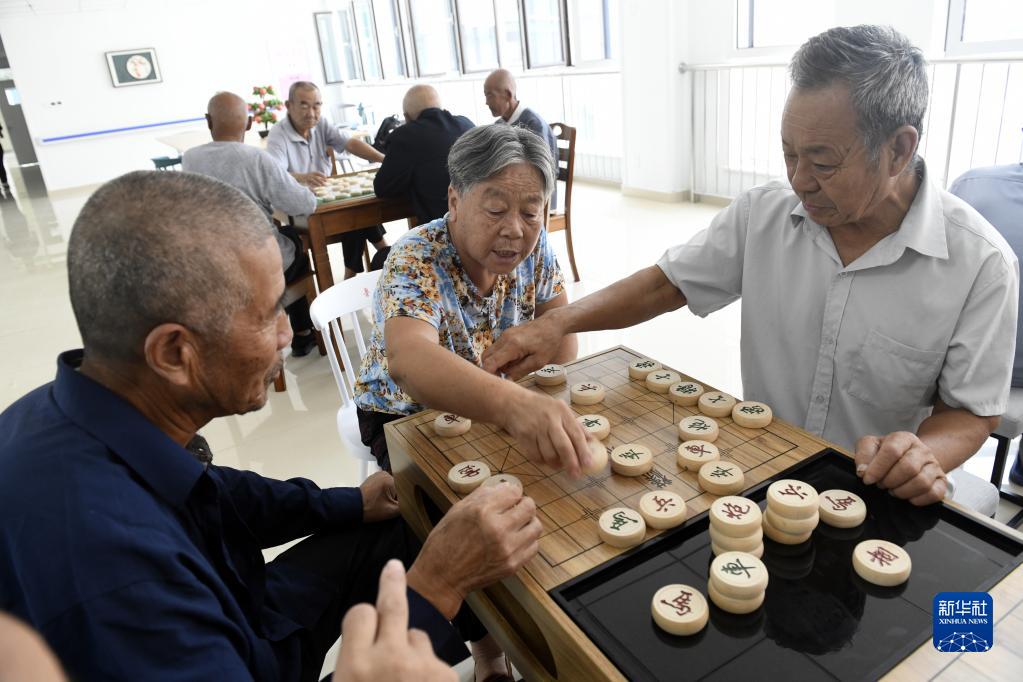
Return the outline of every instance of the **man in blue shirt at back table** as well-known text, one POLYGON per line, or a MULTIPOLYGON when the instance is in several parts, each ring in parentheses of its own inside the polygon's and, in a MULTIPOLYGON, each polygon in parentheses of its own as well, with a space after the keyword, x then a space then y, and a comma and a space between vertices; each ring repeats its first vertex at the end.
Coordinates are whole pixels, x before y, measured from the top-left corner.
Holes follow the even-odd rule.
POLYGON ((265 214, 236 188, 198 174, 136 172, 107 183, 90 198, 75 223, 68 246, 69 294, 85 349, 60 354, 56 380, 29 393, 0 415, 0 607, 38 629, 74 680, 315 680, 350 605, 375 599, 380 570, 391 557, 409 564, 407 597, 410 626, 426 631, 436 654, 451 664, 467 657, 463 639, 473 640, 478 669, 491 672, 500 654, 461 601, 468 592, 512 573, 535 553, 541 528, 532 502, 511 485, 477 490, 451 509, 421 547, 399 518, 393 483, 389 474, 375 473, 358 488, 321 489, 302 477, 283 481, 212 464, 208 447, 197 431, 215 417, 262 408, 292 333, 279 301, 284 291, 280 252, 265 214), (267 564, 260 549, 310 536, 267 564))
MULTIPOLYGON (((1023 162, 1006 165, 976 168, 965 173, 955 180, 949 188, 950 192, 967 202, 995 227, 1008 243, 1018 258, 1023 258, 1023 162)), ((1023 343, 1020 334, 1022 325, 1017 328, 1015 355, 1012 373, 1012 388, 1023 387, 1023 343)), ((1014 484, 1023 486, 1023 461, 1018 451, 1016 460, 1009 473, 1010 479, 1014 484)), ((1023 317, 1023 297, 1019 305, 1019 314, 1023 317)))

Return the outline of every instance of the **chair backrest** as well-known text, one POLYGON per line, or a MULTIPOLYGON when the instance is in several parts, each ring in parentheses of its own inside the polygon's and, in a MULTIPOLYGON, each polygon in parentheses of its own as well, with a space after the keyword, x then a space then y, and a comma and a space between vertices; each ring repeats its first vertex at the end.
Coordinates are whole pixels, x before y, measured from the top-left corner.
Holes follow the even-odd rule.
MULTIPOLYGON (((565 213, 570 213, 573 180, 574 176, 575 148, 576 144, 576 128, 560 122, 556 122, 550 125, 556 138, 558 149, 558 159, 556 159, 557 171, 557 181, 565 183, 564 201, 565 213)), ((552 207, 553 211, 558 207, 552 207)))
POLYGON ((343 404, 347 405, 352 400, 357 368, 366 352, 362 331, 357 313, 371 306, 374 293, 381 270, 360 274, 353 278, 340 282, 320 293, 310 306, 310 315, 315 327, 324 337, 328 357, 343 404), (353 330, 358 357, 353 359, 347 351, 341 331, 341 322, 344 317, 349 317, 353 330))
POLYGON ((337 175, 337 162, 336 155, 335 151, 333 147, 328 147, 327 151, 331 164, 331 175, 332 177, 337 175))

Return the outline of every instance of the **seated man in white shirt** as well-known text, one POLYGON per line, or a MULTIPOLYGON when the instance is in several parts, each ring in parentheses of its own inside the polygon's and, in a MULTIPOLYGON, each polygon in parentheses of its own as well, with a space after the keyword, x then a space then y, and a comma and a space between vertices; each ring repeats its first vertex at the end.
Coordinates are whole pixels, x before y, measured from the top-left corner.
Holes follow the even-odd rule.
POLYGON ((833 28, 805 43, 791 60, 792 87, 782 118, 781 140, 790 186, 776 182, 744 192, 688 243, 669 249, 658 263, 570 305, 552 310, 531 323, 506 331, 484 356, 484 368, 518 377, 543 365, 564 334, 631 326, 686 305, 701 318, 743 297, 741 355, 744 399, 770 403, 776 415, 855 453, 857 471, 866 485, 875 484, 918 506, 944 499, 951 471, 953 498, 989 516, 997 509, 998 493, 989 483, 957 469, 984 444, 1007 405, 1016 325, 1018 261, 1004 239, 974 211, 935 184, 917 153, 928 96, 926 67, 920 51, 889 27, 833 28))
MULTIPOLYGON (((300 216, 312 213, 316 207, 316 199, 313 193, 288 174, 265 152, 244 142, 245 134, 252 124, 245 101, 234 93, 220 92, 209 100, 206 117, 213 141, 185 152, 182 161, 183 170, 211 176, 240 190, 255 202, 270 218, 274 208, 288 215, 300 216)), ((309 264, 300 237, 293 227, 278 227, 275 236, 281 251, 286 283, 291 283, 309 271, 309 264)), ((307 354, 316 346, 307 300, 302 296, 286 308, 293 331, 292 355, 298 358, 307 354)))
MULTIPOLYGON (((332 148, 337 152, 349 152, 371 162, 381 162, 385 156, 370 145, 341 131, 321 117, 322 99, 318 86, 307 81, 297 81, 290 86, 286 103, 287 115, 271 128, 267 141, 267 152, 300 183, 310 187, 322 186, 331 172, 331 162, 326 149, 332 148)), ((389 250, 383 227, 379 225, 343 234, 340 239, 345 265, 345 280, 363 270, 362 255, 365 241, 369 241, 377 251, 371 268, 378 269, 389 250)))

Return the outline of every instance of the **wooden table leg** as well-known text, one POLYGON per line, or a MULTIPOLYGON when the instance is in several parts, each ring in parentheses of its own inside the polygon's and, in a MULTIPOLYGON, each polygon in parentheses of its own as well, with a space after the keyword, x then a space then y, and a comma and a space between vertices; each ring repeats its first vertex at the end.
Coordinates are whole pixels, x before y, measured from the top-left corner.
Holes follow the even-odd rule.
POLYGON ((321 217, 314 214, 309 216, 309 236, 319 291, 322 292, 334 285, 332 276, 325 232, 321 217))

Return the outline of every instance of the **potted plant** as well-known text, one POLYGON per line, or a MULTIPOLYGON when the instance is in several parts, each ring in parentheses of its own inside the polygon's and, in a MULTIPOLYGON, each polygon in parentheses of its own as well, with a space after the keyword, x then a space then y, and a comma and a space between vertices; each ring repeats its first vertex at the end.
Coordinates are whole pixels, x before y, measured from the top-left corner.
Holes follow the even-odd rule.
POLYGON ((263 124, 263 129, 258 131, 261 138, 266 138, 269 133, 269 127, 271 123, 275 123, 278 119, 277 113, 283 106, 282 102, 277 98, 273 86, 260 86, 253 86, 252 94, 260 99, 248 104, 254 123, 263 124))

